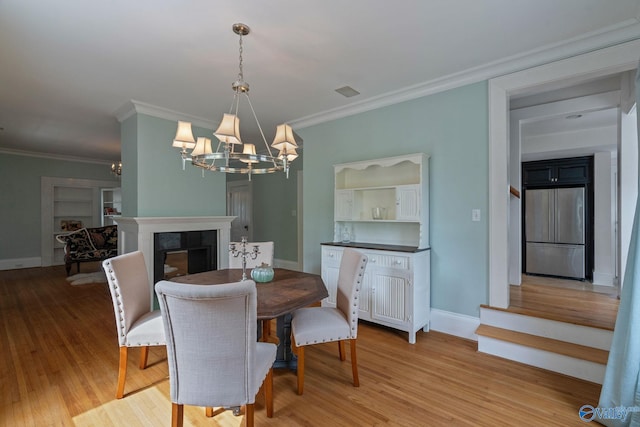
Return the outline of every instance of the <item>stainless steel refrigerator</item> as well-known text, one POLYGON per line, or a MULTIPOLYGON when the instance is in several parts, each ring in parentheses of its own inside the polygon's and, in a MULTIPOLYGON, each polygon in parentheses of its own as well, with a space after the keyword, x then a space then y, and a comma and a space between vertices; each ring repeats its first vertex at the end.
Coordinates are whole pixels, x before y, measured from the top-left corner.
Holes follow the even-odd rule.
POLYGON ((585 279, 585 187, 573 188, 534 189, 525 191, 525 272, 530 273, 581 279, 585 279))

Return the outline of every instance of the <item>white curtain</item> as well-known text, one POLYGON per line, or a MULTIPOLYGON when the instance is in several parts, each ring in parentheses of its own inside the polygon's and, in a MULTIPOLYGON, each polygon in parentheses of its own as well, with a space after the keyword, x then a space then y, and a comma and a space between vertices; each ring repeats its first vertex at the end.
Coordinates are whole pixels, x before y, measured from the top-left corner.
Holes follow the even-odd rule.
MULTIPOLYGON (((640 427, 640 229, 640 196, 637 202, 623 286, 612 343, 598 407, 595 412, 593 420, 612 427, 632 426, 640 427)), ((637 104, 640 99, 640 66, 636 75, 636 114, 640 115, 637 104)), ((638 120, 639 133, 640 136, 640 120, 638 120)))

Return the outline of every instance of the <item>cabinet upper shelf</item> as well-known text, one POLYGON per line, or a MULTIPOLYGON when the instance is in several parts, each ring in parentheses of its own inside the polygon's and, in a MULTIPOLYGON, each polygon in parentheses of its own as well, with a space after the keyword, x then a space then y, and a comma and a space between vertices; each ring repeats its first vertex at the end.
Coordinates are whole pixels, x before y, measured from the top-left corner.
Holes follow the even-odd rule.
POLYGON ((379 159, 359 161, 335 165, 335 173, 339 173, 343 169, 347 169, 363 170, 373 166, 390 167, 402 162, 408 161, 413 163, 418 167, 422 162, 424 154, 422 153, 416 153, 414 154, 404 155, 379 159))
POLYGON ((335 176, 335 189, 354 189, 377 188, 391 187, 401 185, 421 184, 421 167, 424 154, 419 153, 417 154, 381 159, 341 164, 334 166, 335 176))

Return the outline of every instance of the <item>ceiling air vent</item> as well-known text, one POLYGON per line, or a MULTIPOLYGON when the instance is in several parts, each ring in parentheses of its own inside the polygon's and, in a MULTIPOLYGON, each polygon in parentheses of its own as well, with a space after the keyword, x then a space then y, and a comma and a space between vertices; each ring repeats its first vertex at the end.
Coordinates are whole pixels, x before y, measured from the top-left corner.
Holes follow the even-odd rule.
POLYGON ((352 97, 360 94, 361 93, 349 86, 345 86, 334 90, 337 92, 342 95, 346 97, 352 97))

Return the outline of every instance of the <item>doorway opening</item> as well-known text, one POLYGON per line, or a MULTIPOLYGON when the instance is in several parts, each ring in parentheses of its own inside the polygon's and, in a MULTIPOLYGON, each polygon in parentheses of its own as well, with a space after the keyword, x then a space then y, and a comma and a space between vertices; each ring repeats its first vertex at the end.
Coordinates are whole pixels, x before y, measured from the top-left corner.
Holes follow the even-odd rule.
MULTIPOLYGON (((544 88, 550 89, 552 85, 566 87, 591 80, 633 70, 637 67, 637 53, 640 48, 640 41, 636 40, 519 72, 490 80, 489 85, 489 153, 490 163, 489 190, 490 196, 489 245, 490 249, 489 284, 489 304, 494 307, 506 309, 509 305, 509 290, 510 274, 515 256, 517 265, 521 265, 521 250, 511 251, 514 240, 518 243, 521 235, 518 224, 521 218, 519 201, 510 199, 509 186, 520 188, 520 179, 519 167, 512 167, 520 162, 520 153, 512 150, 510 139, 518 129, 510 129, 509 107, 511 97, 523 94, 532 94, 540 91, 544 88)), ((636 164, 635 172, 637 177, 637 150, 635 154, 619 152, 618 163, 625 165, 624 157, 628 157, 629 162, 636 164)), ((628 197, 632 192, 619 191, 617 202, 619 206, 625 204, 620 196, 628 197)), ((625 226, 619 219, 629 220, 619 211, 617 220, 619 229, 625 226)), ((617 180, 622 183, 620 175, 625 172, 621 167, 617 180)), ((625 245, 618 243, 618 251, 625 245)), ((620 250, 621 260, 625 255, 620 250)))
POLYGON ((239 242, 243 236, 246 236, 248 241, 253 241, 252 192, 252 186, 250 181, 227 181, 227 215, 237 217, 231 222, 230 241, 235 242, 239 242))

